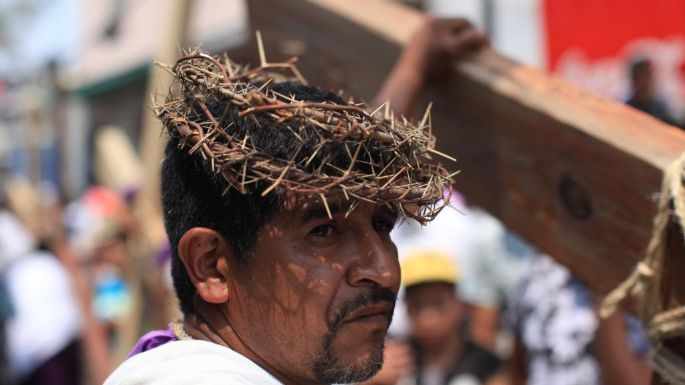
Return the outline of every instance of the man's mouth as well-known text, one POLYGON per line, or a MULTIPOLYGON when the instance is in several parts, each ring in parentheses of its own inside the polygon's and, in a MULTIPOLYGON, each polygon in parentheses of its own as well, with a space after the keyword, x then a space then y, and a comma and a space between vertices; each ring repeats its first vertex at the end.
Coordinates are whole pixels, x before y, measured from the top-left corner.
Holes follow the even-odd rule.
POLYGON ((380 324, 388 326, 394 305, 388 302, 383 302, 362 307, 350 314, 344 321, 344 323, 357 323, 380 324))
POLYGON ((397 294, 388 289, 381 289, 362 294, 343 302, 336 307, 335 317, 329 321, 329 330, 333 335, 338 328, 344 325, 355 325, 359 326, 364 325, 371 326, 375 329, 387 328, 392 318, 396 297, 397 294))

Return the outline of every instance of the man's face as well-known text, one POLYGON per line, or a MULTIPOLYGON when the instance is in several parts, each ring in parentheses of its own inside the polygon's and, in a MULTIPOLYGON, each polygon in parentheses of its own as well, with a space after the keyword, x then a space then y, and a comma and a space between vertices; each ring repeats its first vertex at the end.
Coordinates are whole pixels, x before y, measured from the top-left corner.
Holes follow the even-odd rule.
POLYGON ((400 273, 396 249, 389 236, 397 215, 381 205, 362 204, 346 216, 347 202, 329 199, 328 204, 334 219, 329 219, 325 206, 319 201, 299 202, 286 207, 261 229, 253 253, 243 267, 229 266, 236 273, 231 282, 227 313, 231 325, 244 344, 283 376, 297 383, 324 383, 360 381, 373 375, 381 367, 384 337, 390 322, 400 281, 400 273))
POLYGON ((406 295, 407 310, 409 317, 412 336, 424 352, 440 350, 441 346, 448 341, 451 334, 458 332, 458 325, 463 316, 463 305, 456 296, 454 287, 448 283, 424 283, 408 289, 406 295))

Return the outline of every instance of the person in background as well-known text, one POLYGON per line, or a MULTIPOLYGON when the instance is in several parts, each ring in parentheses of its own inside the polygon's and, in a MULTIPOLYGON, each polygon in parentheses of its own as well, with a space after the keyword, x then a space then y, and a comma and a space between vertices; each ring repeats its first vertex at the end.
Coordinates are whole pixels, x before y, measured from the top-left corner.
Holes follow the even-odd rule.
POLYGON ((631 106, 655 117, 669 124, 676 126, 682 125, 671 115, 665 102, 658 95, 655 89, 655 80, 654 67, 651 61, 645 58, 640 58, 633 61, 630 67, 630 75, 632 94, 626 103, 631 106))
POLYGON ((466 305, 457 297, 456 290, 460 280, 460 274, 453 257, 434 249, 415 249, 401 263, 403 274, 402 280, 405 290, 405 300, 410 329, 409 345, 390 340, 386 345, 385 363, 379 374, 363 385, 412 384, 421 385, 474 384, 482 384, 496 372, 501 364, 499 357, 470 339, 466 305))
POLYGON ((131 294, 125 279, 127 264, 129 260, 126 239, 130 231, 132 217, 122 197, 116 192, 103 187, 92 186, 79 199, 69 204, 65 209, 64 220, 69 239, 69 243, 80 259, 80 263, 91 279, 93 310, 99 321, 106 325, 111 335, 116 335, 117 324, 124 323, 131 314, 132 302, 131 294))
MULTIPOLYGON (((435 220, 425 227, 408 222, 401 223, 393 232, 393 239, 397 245, 401 261, 411 249, 431 247, 451 256, 461 268, 463 273, 458 286, 458 296, 468 307, 470 331, 471 338, 482 346, 505 357, 511 345, 510 333, 501 328, 501 314, 509 293, 516 283, 528 259, 535 255, 535 250, 514 234, 507 230, 501 222, 478 207, 469 207, 462 195, 455 191, 450 191, 450 208, 441 212, 435 220)), ((401 308, 391 329, 391 333, 398 335, 406 334, 407 326, 401 308)), ((404 306, 400 301, 397 306, 404 306)))
POLYGON ((512 385, 649 385, 652 372, 648 360, 649 345, 636 319, 618 313, 604 320, 597 316, 598 301, 585 286, 566 269, 548 256, 540 255, 532 258, 517 287, 511 294, 506 318, 516 332, 517 340, 509 366, 509 380, 512 385))
MULTIPOLYGON (((55 255, 46 250, 38 249, 38 239, 8 210, 1 210, 0 215, 0 272, 12 310, 5 322, 5 329, 9 369, 13 380, 22 385, 37 384, 71 385, 81 383, 82 373, 80 339, 82 329, 78 302, 70 280, 69 273, 55 255)), ((8 377, 7 372, 2 375, 8 377)))
POLYGON ((509 336, 502 327, 502 310, 505 306, 509 294, 516 284, 528 260, 535 255, 535 250, 523 240, 509 230, 498 220, 481 209, 472 206, 466 213, 470 218, 471 225, 469 253, 464 254, 461 259, 464 267, 464 274, 459 292, 460 297, 469 304, 472 338, 480 344, 505 356, 509 354, 507 347, 511 345, 509 336))
POLYGON ((416 106, 418 100, 422 93, 432 86, 444 80, 450 67, 454 62, 476 52, 488 44, 487 35, 475 28, 467 19, 442 19, 430 18, 414 35, 402 52, 375 98, 373 104, 378 106, 389 101, 389 106, 396 116, 410 117, 416 106))

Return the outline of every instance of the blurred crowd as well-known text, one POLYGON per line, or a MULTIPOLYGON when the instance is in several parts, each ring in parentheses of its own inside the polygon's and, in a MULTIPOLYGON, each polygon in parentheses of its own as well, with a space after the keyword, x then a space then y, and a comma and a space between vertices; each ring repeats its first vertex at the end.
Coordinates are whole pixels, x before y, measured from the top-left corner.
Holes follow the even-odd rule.
POLYGON ((63 384, 100 383, 116 363, 123 359, 143 328, 165 325, 172 314, 173 297, 168 270, 169 248, 149 249, 141 244, 140 226, 130 211, 137 191, 117 191, 94 185, 73 202, 64 202, 50 192, 34 189, 24 181, 14 181, 8 184, 8 193, 0 208, 0 311, 3 384, 63 384))

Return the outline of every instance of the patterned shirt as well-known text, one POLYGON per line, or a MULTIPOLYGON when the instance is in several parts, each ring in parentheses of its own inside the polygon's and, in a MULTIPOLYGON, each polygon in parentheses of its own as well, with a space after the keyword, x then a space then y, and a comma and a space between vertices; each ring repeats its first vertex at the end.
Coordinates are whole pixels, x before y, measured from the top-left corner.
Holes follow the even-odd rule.
MULTIPOLYGON (((528 385, 601 385, 600 365, 595 355, 593 345, 599 322, 589 290, 564 267, 545 255, 534 258, 510 298, 506 318, 519 338, 527 354, 528 372, 528 385)), ((636 323, 634 318, 626 318, 631 346, 637 355, 643 356, 647 354, 648 345, 642 330, 636 323)))

